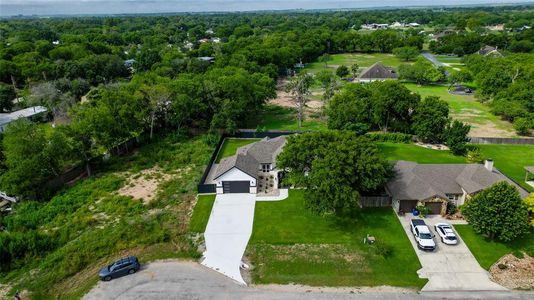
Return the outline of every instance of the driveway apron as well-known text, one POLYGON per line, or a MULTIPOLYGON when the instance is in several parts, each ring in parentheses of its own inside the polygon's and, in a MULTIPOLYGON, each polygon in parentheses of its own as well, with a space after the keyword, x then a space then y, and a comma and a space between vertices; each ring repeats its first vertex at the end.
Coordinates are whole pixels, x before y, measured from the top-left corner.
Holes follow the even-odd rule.
POLYGON ((490 280, 489 273, 480 266, 460 236, 458 245, 446 245, 442 243, 434 229, 434 224, 448 221, 438 216, 433 216, 424 220, 436 236, 435 240, 437 247, 435 251, 431 252, 426 252, 417 248, 414 238, 410 230, 409 225, 412 216, 408 214, 404 216, 399 216, 400 221, 420 261, 422 267, 418 272, 419 277, 429 279, 428 283, 422 288, 422 292, 449 291, 508 291, 505 288, 490 280))
POLYGON ((252 232, 255 204, 255 194, 217 194, 206 229, 204 236, 206 245, 206 250, 202 264, 223 274, 233 279, 242 284, 246 284, 241 275, 240 271, 241 261, 252 232))

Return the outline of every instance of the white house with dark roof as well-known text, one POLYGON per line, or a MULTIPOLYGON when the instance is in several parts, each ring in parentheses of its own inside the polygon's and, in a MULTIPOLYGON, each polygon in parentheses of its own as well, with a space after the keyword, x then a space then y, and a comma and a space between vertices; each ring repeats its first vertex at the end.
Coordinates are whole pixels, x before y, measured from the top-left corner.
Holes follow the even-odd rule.
POLYGON ((238 148, 235 155, 225 158, 215 167, 214 172, 210 181, 216 184, 216 193, 251 193, 255 194, 261 192, 265 194, 271 193, 278 189, 279 177, 279 170, 276 169, 276 158, 281 151, 286 141, 286 135, 274 138, 265 138, 257 142, 238 148))
POLYGON ((528 196, 528 192, 507 177, 493 166, 493 161, 489 159, 483 164, 419 164, 415 162, 407 161, 397 161, 394 167, 395 177, 387 183, 386 190, 392 198, 392 205, 396 211, 405 212, 409 212, 418 205, 422 205, 426 206, 435 214, 445 214, 448 202, 451 202, 457 206, 464 204, 470 197, 498 182, 505 181, 515 186, 523 199, 528 196))

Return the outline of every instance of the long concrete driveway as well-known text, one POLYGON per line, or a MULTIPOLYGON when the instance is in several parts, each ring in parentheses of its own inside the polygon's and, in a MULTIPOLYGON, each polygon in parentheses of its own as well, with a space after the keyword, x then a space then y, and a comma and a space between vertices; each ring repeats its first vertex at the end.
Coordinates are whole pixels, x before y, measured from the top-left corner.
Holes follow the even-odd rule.
POLYGON ((418 275, 422 278, 428 278, 428 283, 422 288, 422 292, 451 291, 493 291, 506 292, 508 290, 489 279, 489 273, 480 266, 473 255, 459 236, 459 244, 453 246, 443 244, 437 236, 437 234, 434 230, 434 224, 441 222, 449 222, 438 216, 432 216, 424 220, 435 235, 437 249, 432 252, 426 252, 418 249, 409 227, 410 220, 414 217, 407 214, 399 218, 406 233, 420 261, 422 268, 418 271, 418 275))
POLYGON ((252 232, 255 204, 255 194, 217 194, 204 235, 206 247, 202 264, 223 274, 233 279, 242 284, 246 284, 241 275, 240 271, 241 261, 252 232))

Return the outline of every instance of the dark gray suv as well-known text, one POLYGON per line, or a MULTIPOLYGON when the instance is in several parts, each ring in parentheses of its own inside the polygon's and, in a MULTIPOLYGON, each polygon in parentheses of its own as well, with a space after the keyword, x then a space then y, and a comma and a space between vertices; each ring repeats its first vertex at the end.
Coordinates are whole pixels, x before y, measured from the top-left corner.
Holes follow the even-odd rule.
POLYGON ((106 267, 102 268, 99 273, 100 280, 108 281, 114 278, 120 277, 128 274, 132 274, 136 272, 140 269, 140 265, 137 257, 131 256, 119 260, 106 267))

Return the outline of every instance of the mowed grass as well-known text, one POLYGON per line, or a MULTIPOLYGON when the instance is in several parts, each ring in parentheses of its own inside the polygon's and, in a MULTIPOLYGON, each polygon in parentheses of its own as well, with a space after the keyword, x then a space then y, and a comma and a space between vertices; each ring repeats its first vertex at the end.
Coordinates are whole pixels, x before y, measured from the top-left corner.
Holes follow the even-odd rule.
POLYGON ((412 91, 419 93, 422 98, 430 96, 438 96, 449 104, 451 117, 465 122, 476 128, 484 125, 487 126, 489 122, 492 127, 508 132, 510 136, 515 134, 513 127, 511 123, 501 120, 490 112, 490 107, 476 100, 475 96, 466 96, 449 94, 447 86, 432 85, 424 86, 415 85, 417 84, 406 83, 405 86, 412 91))
POLYGON ((525 176, 526 172, 524 169, 525 166, 534 166, 534 145, 478 145, 480 148, 485 158, 492 158, 496 167, 502 172, 528 190, 534 193, 534 188, 533 188, 525 183, 525 176))
POLYGON ((317 61, 307 64, 305 70, 311 73, 316 73, 322 70, 327 69, 335 70, 338 66, 343 65, 349 67, 353 64, 358 64, 361 70, 370 66, 377 62, 380 62, 387 66, 398 68, 401 64, 406 63, 402 61, 398 58, 392 54, 374 53, 346 53, 342 54, 335 54, 331 55, 331 61, 327 62, 328 67, 322 62, 317 61))
MULTIPOLYGON (((524 182, 525 174, 524 166, 534 166, 534 146, 530 145, 477 145, 481 150, 483 158, 492 158, 497 168, 506 175, 528 190, 534 192, 533 188, 529 186, 524 182)), ((434 150, 421 147, 414 144, 378 143, 378 146, 383 156, 389 160, 403 160, 414 161, 420 163, 466 163, 465 157, 453 155, 450 151, 434 150)))
POLYGON ((314 116, 306 116, 303 121, 301 127, 298 126, 297 113, 296 109, 272 105, 267 105, 260 117, 260 121, 258 127, 268 130, 304 130, 302 131, 311 130, 323 130, 327 129, 326 121, 314 116))
POLYGON ((497 261, 503 256, 510 253, 513 253, 520 256, 522 252, 526 252, 529 256, 534 256, 534 233, 531 233, 512 242, 505 243, 497 241, 491 240, 479 234, 475 233, 471 225, 454 225, 455 229, 457 230, 461 237, 475 257, 481 266, 487 270, 497 261))
POLYGON ((414 161, 420 163, 466 163, 465 157, 453 155, 450 151, 437 150, 429 149, 412 144, 384 143, 378 143, 378 146, 382 155, 388 160, 401 160, 414 161))
POLYGON ((349 220, 342 221, 332 215, 324 217, 313 214, 306 208, 304 202, 305 190, 290 190, 288 199, 274 202, 256 202, 253 233, 246 253, 254 267, 252 271, 253 281, 257 283, 276 283, 281 284, 294 283, 317 286, 366 286, 389 285, 395 286, 422 287, 427 281, 418 278, 416 272, 421 266, 397 218, 391 209, 366 209, 349 220), (378 254, 376 248, 380 245, 372 246, 362 243, 367 234, 375 236, 378 244, 387 244, 392 250, 391 255, 384 257, 378 254))
POLYGON ((238 148, 249 144, 257 141, 260 139, 250 139, 230 138, 226 138, 220 150, 215 162, 218 163, 223 159, 227 157, 235 155, 238 148))
POLYGON ((215 199, 216 195, 199 195, 195 206, 193 212, 190 222, 190 231, 193 232, 201 233, 205 232, 206 227, 208 222, 215 199))

